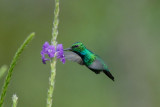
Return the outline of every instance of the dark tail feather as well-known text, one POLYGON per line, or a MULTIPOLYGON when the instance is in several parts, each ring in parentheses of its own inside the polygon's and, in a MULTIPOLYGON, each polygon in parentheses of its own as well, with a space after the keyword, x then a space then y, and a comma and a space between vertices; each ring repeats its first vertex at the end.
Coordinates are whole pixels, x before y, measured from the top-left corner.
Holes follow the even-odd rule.
POLYGON ((103 71, 108 77, 114 81, 114 77, 112 75, 109 71, 110 70, 103 70, 103 71))

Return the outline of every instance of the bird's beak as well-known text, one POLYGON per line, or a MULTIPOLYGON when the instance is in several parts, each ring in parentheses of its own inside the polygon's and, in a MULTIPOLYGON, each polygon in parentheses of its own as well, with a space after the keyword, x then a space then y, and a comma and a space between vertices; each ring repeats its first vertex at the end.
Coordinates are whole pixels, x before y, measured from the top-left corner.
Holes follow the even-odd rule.
POLYGON ((66 48, 68 49, 64 49, 64 51, 69 51, 67 50, 71 51, 73 49, 70 48, 66 48))

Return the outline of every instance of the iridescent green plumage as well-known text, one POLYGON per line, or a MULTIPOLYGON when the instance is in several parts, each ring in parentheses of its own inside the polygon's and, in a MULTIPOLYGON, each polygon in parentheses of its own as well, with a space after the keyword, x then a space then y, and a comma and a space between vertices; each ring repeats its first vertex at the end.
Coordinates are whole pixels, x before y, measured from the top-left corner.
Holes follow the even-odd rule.
POLYGON ((65 49, 66 51, 64 53, 66 59, 76 62, 82 65, 86 65, 86 67, 87 67, 91 70, 97 74, 98 74, 102 71, 111 79, 114 81, 114 77, 112 75, 109 71, 108 67, 107 66, 101 58, 89 50, 80 42, 78 42, 74 43, 71 47, 72 48, 65 49), (67 51, 68 50, 70 51, 67 51))

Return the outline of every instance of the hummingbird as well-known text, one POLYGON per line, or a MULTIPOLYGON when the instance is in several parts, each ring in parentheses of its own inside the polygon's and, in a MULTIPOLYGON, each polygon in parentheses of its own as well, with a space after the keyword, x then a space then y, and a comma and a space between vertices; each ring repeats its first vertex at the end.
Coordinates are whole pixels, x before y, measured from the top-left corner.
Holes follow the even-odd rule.
POLYGON ((80 42, 77 42, 73 44, 70 48, 64 49, 64 55, 66 59, 71 61, 76 62, 81 65, 84 65, 92 71, 97 74, 101 74, 99 73, 102 72, 107 75, 110 79, 114 81, 114 78, 110 72, 107 65, 105 63, 100 57, 92 52, 88 49, 86 48, 84 44, 80 42))

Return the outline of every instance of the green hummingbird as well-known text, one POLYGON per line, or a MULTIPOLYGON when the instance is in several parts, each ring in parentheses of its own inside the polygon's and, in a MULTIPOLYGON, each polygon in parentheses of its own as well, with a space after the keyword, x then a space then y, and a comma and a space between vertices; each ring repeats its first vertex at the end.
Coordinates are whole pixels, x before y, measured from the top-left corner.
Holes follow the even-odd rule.
POLYGON ((64 54, 65 58, 71 61, 79 63, 80 65, 84 65, 91 70, 97 74, 99 74, 101 72, 105 73, 108 77, 114 81, 114 78, 110 72, 107 65, 104 62, 101 58, 86 48, 83 44, 84 43, 78 42, 77 42, 73 44, 70 48, 64 49, 64 54))

